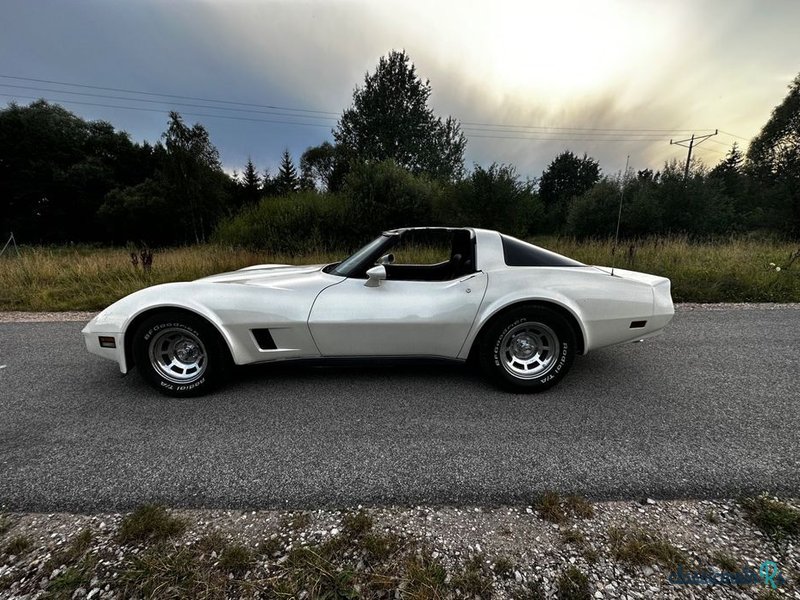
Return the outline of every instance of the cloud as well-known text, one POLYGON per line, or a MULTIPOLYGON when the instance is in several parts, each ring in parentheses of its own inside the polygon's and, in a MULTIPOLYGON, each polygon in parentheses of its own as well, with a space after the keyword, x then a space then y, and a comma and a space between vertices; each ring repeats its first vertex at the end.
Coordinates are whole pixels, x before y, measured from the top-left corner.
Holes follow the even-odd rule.
MULTIPOLYGON (((496 161, 515 164, 523 175, 537 176, 557 152, 567 149, 596 156, 608 173, 622 168, 629 153, 634 167, 659 166, 665 159, 685 157, 684 150, 668 144, 679 132, 641 132, 645 129, 694 130, 720 129, 748 137, 755 134, 781 100, 797 66, 800 43, 793 24, 800 22, 800 3, 778 0, 768 6, 749 1, 665 2, 618 0, 607 2, 529 2, 313 1, 290 2, 153 0, 128 3, 82 0, 64 4, 8 0, 0 45, 0 73, 338 113, 351 103, 353 89, 389 49, 407 49, 422 76, 431 80, 435 111, 460 118, 469 137, 467 160, 485 164, 496 161), (490 131, 473 123, 532 125, 539 129, 495 127, 490 131)), ((304 148, 329 138, 335 115, 310 115, 305 121, 323 124, 317 127, 186 116, 206 124, 227 168, 241 167, 249 155, 259 166, 275 166, 285 146, 297 157, 304 148)), ((67 104, 82 116, 107 119, 141 139, 156 139, 167 121, 161 114, 67 104)), ((736 138, 721 134, 697 151, 704 160, 714 164, 736 138)))

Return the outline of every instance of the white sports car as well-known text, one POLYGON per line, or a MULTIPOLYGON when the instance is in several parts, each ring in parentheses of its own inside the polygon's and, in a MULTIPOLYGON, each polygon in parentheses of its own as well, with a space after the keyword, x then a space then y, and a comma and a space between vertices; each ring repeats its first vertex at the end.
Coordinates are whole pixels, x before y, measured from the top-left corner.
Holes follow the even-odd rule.
POLYGON ((124 374, 136 365, 147 383, 172 397, 204 394, 225 379, 233 365, 307 359, 429 358, 479 362, 486 375, 503 388, 518 392, 537 392, 551 387, 566 375, 576 355, 611 345, 640 340, 660 333, 674 316, 669 279, 636 272, 587 265, 495 231, 470 228, 409 228, 387 231, 340 263, 313 266, 259 265, 190 282, 169 283, 140 290, 109 306, 82 329, 88 351, 116 361, 124 374))

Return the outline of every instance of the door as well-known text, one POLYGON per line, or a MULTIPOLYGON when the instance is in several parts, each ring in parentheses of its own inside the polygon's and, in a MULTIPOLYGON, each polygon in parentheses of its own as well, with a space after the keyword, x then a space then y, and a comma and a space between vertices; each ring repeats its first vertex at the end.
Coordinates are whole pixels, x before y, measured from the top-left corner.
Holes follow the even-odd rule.
POLYGON ((476 316, 487 286, 487 276, 480 271, 448 281, 418 281, 384 280, 376 287, 367 287, 363 279, 350 278, 321 292, 314 303, 309 316, 309 328, 322 356, 424 356, 454 358, 458 355, 476 316))

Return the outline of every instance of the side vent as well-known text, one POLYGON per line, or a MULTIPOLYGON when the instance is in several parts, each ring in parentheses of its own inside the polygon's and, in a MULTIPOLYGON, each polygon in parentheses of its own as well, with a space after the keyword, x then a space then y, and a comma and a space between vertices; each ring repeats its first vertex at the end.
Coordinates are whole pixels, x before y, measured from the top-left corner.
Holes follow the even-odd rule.
POLYGON ((252 332, 257 344, 261 350, 273 350, 277 349, 276 345, 270 333, 269 329, 253 329, 252 332))
POLYGON ((632 321, 629 328, 634 329, 639 328, 643 328, 646 326, 647 322, 646 320, 643 320, 639 321, 632 321))

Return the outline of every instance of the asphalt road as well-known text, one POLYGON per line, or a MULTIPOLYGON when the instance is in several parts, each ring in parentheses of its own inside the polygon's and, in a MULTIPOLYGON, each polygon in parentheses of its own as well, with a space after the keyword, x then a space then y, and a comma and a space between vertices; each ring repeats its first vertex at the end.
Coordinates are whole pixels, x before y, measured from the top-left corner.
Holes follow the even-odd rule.
POLYGON ((562 384, 542 395, 522 396, 499 392, 462 367, 256 367, 243 370, 225 390, 201 399, 178 400, 162 397, 143 384, 135 373, 123 378, 112 363, 86 353, 79 332, 83 323, 0 323, 0 507, 9 510, 123 510, 150 500, 174 506, 241 507, 302 507, 400 503, 483 504, 529 501, 534 494, 548 489, 585 494, 596 499, 631 498, 730 497, 764 490, 797 495, 800 490, 800 306, 776 307, 737 306, 724 308, 681 308, 665 335, 646 342, 603 350, 578 359, 562 384))

